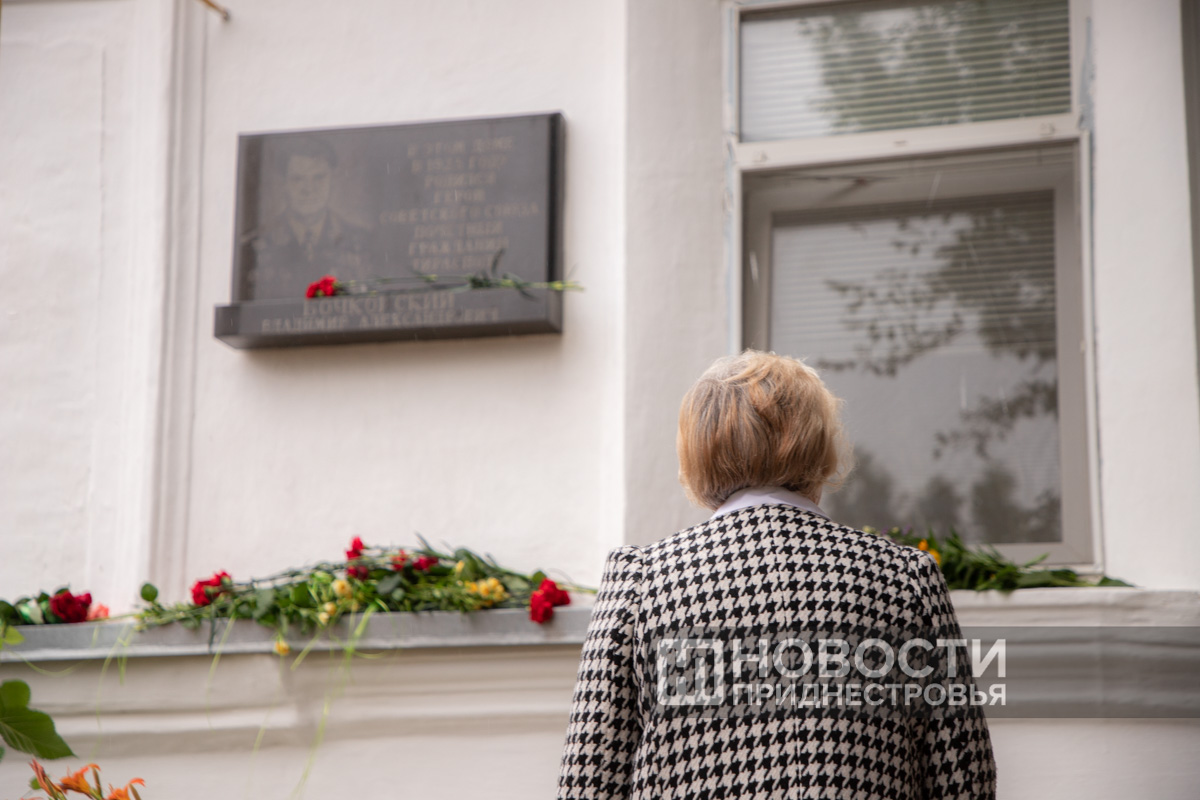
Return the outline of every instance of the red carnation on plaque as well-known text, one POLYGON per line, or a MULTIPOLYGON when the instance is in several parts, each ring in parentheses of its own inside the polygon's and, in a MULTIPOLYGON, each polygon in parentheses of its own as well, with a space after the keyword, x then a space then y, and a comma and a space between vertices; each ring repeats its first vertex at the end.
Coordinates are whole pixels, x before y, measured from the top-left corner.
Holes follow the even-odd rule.
POLYGON ((89 609, 92 603, 91 593, 85 593, 78 595, 74 595, 68 590, 64 589, 52 597, 49 603, 51 612, 64 623, 74 623, 87 621, 89 609))
POLYGON ((543 579, 538 589, 533 592, 530 599, 530 619, 535 622, 541 624, 552 618, 554 613, 554 607, 570 604, 570 597, 568 593, 560 588, 553 580, 543 579))
POLYGON ((218 596, 228 590, 224 586, 224 581, 231 581, 230 575, 223 570, 214 574, 211 578, 197 581, 191 589, 193 605, 204 606, 208 605, 218 596))
POLYGON ((405 567, 409 560, 409 557, 405 550, 400 550, 398 554, 392 558, 392 570, 399 571, 405 567))
POLYGON ((413 566, 414 570, 421 571, 425 571, 438 564, 438 558, 427 556, 420 556, 414 561, 413 566))
POLYGON ((332 275, 326 275, 318 280, 311 283, 307 288, 306 293, 306 297, 310 299, 322 297, 332 297, 343 292, 343 285, 332 275))

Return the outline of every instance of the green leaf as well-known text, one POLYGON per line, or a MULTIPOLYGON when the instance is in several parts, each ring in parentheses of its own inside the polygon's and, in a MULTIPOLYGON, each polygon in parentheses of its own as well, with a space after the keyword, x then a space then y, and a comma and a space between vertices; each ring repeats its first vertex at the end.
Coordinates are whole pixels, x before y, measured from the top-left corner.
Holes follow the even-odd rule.
POLYGON ((21 632, 14 627, 10 626, 6 626, 4 629, 2 641, 4 645, 16 645, 21 643, 24 641, 24 637, 21 632))
POLYGON ((44 624, 45 620, 39 605, 36 601, 31 600, 26 602, 20 603, 17 608, 18 612, 24 621, 28 624, 44 624))
POLYGON ((300 607, 313 607, 313 602, 306 583, 299 583, 292 586, 290 595, 292 603, 300 607))
POLYGON ((530 584, 535 588, 539 586, 547 577, 543 571, 537 569, 530 577, 530 584))
POLYGON ((147 582, 142 585, 140 592, 140 596, 145 602, 152 603, 156 601, 159 593, 157 588, 152 584, 147 582))
POLYGON ((275 594, 273 589, 269 588, 265 588, 257 591, 255 597, 255 608, 253 614, 253 619, 260 622, 272 609, 274 602, 275 594))
POLYGON ((377 588, 377 592, 381 595, 388 595, 400 587, 404 580, 403 573, 397 572, 379 581, 377 588))
POLYGON ((0 707, 26 708, 31 698, 31 691, 25 682, 17 680, 0 683, 0 707))
POLYGON ((7 681, 0 685, 0 738, 11 747, 21 752, 32 754, 44 759, 55 759, 75 755, 69 747, 56 732, 53 721, 48 714, 28 708, 31 695, 28 685, 21 681, 7 681))

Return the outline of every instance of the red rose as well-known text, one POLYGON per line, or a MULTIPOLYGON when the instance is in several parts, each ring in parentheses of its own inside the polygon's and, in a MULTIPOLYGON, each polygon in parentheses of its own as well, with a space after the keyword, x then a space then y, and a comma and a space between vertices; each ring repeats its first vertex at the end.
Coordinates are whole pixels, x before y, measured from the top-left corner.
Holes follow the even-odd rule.
POLYGON ((392 558, 392 569, 396 571, 402 570, 408 562, 409 558, 408 554, 402 550, 397 555, 392 558))
POLYGON ((86 622, 89 607, 91 606, 92 600, 90 593, 84 593, 77 596, 72 594, 69 590, 63 590, 50 599, 50 611, 64 623, 86 622))
POLYGON ((551 619, 554 614, 554 605, 542 590, 537 590, 532 593, 530 600, 530 619, 536 623, 542 624, 551 619))
POLYGON ((570 597, 567 592, 559 588, 554 580, 544 579, 541 583, 538 590, 544 594, 547 600, 551 602, 552 606, 561 606, 570 604, 570 597))
POLYGON ((222 571, 216 573, 209 579, 196 581, 191 590, 193 604, 197 606, 205 606, 210 604, 214 598, 227 591, 223 582, 230 579, 229 573, 222 571))
POLYGON ((310 283, 306 290, 306 298, 311 299, 315 298, 319 289, 320 282, 319 281, 310 283))
POLYGON ((430 556, 420 556, 414 561, 413 568, 418 571, 425 571, 438 564, 438 559, 430 556))

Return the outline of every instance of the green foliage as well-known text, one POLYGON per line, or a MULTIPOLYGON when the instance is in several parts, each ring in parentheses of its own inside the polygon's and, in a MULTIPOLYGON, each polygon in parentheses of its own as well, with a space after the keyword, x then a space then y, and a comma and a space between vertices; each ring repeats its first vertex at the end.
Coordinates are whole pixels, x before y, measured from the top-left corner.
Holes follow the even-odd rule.
MULTIPOLYGON (((1048 557, 1044 555, 1023 564, 1011 561, 990 545, 967 546, 953 529, 946 537, 939 539, 931 530, 925 535, 910 534, 895 526, 884 534, 896 542, 929 552, 935 557, 950 589, 995 590, 1006 592, 1024 588, 1110 586, 1130 586, 1123 581, 1105 576, 1095 580, 1081 576, 1073 570, 1065 568, 1051 569, 1035 568, 1048 557)), ((879 533, 873 529, 864 528, 870 532, 879 533)))
POLYGON ((36 625, 61 622, 50 609, 50 601, 52 594, 41 591, 37 596, 21 597, 11 603, 0 599, 0 625, 10 626, 17 625, 36 625))
MULTIPOLYGON (((75 755, 57 733, 52 719, 45 713, 29 708, 31 693, 26 682, 13 680, 0 683, 0 736, 6 744, 18 751, 32 754, 45 759, 55 759, 75 755)), ((0 757, 4 751, 0 749, 0 757)))

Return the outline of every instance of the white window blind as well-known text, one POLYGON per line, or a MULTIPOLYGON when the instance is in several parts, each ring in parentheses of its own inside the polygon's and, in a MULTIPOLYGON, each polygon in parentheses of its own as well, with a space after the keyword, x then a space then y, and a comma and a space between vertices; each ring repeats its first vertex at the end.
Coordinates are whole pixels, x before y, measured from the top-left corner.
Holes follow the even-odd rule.
POLYGON ((744 141, 778 140, 1064 113, 1071 108, 1068 0, 949 0, 916 4, 871 2, 749 16, 741 21, 740 74, 741 136, 744 141))
POLYGON ((844 415, 860 463, 844 490, 827 499, 834 518, 845 524, 884 527, 901 524, 957 529, 971 539, 1000 543, 1061 541, 1056 320, 1055 211, 1053 191, 816 211, 777 216, 772 233, 769 338, 772 350, 806 358, 846 403, 844 415))

